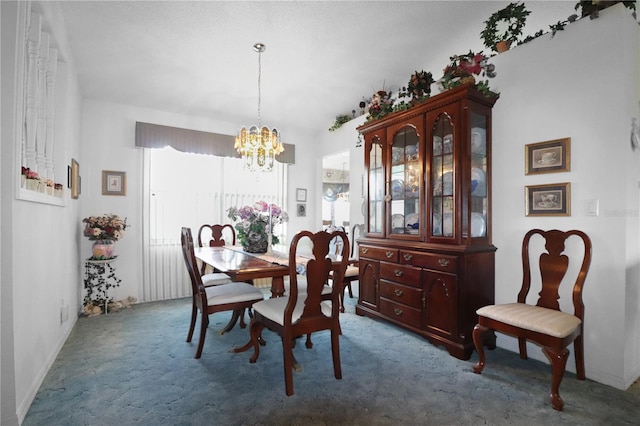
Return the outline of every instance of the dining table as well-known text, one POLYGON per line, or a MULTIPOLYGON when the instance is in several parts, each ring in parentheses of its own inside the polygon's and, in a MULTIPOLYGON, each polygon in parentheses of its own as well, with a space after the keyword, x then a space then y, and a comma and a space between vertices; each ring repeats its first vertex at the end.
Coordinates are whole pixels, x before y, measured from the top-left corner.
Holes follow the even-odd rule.
POLYGON ((194 247, 196 258, 212 267, 217 271, 227 274, 233 281, 251 283, 253 279, 266 278, 272 278, 271 292, 273 297, 280 297, 284 295, 284 277, 289 275, 289 259, 288 254, 281 251, 274 251, 262 254, 245 252, 240 246, 223 246, 219 247, 194 247))

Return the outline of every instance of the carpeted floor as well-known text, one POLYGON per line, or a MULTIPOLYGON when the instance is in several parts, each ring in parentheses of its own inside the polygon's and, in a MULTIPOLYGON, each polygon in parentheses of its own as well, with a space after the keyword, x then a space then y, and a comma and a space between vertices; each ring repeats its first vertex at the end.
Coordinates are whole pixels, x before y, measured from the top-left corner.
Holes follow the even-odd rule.
POLYGON ((482 375, 473 374, 471 367, 477 356, 462 362, 419 337, 391 325, 353 314, 355 299, 347 299, 347 311, 341 318, 343 334, 341 338, 342 380, 334 379, 328 332, 313 334, 314 348, 308 351, 301 342, 294 351, 304 370, 294 374, 294 396, 285 397, 281 345, 277 335, 264 331, 267 342, 256 365, 247 362, 251 353, 232 354, 229 349, 247 342, 249 331, 237 327, 222 337, 216 332, 228 322, 229 313, 212 315, 202 358, 193 359, 197 342, 185 343, 190 313, 190 298, 137 305, 112 314, 80 319, 41 387, 22 425, 436 425, 522 425, 543 424, 566 425, 620 425, 640 423, 640 394, 636 391, 622 391, 591 381, 577 381, 574 374, 566 373, 560 389, 566 405, 563 413, 553 410, 548 401, 551 374, 549 366, 533 360, 523 361, 516 354, 500 349, 487 352, 487 365, 482 375))

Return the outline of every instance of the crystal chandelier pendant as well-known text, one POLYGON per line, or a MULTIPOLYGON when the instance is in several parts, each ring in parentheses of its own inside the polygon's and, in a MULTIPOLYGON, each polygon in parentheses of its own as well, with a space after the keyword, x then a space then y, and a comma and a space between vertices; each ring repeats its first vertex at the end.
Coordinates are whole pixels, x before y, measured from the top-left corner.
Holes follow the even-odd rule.
POLYGON ((260 122, 261 106, 261 53, 265 51, 266 47, 263 43, 256 43, 253 47, 255 51, 259 54, 258 65, 258 126, 251 126, 248 131, 246 127, 242 127, 235 139, 234 147, 244 159, 244 169, 251 171, 259 171, 268 172, 272 170, 274 165, 275 157, 284 151, 284 147, 279 137, 279 132, 266 126, 262 126, 260 122))

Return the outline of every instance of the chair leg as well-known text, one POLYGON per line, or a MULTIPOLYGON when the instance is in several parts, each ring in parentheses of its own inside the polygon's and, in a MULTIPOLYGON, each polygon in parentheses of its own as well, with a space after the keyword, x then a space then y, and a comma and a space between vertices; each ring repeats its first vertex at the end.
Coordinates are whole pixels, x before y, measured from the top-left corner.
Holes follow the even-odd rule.
POLYGON ((340 329, 339 324, 331 328, 331 342, 332 354, 334 370, 334 375, 336 379, 342 379, 341 366, 340 354, 339 343, 340 329))
POLYGON ((527 349, 526 344, 526 339, 522 337, 518 337, 518 341, 520 358, 524 360, 528 359, 527 349))
POLYGON ((483 325, 478 324, 474 327, 472 335, 475 348, 479 358, 478 362, 473 366, 473 371, 480 375, 484 368, 485 364, 485 355, 483 343, 483 334, 490 330, 483 325))
POLYGON ((350 299, 351 298, 353 298, 352 285, 350 280, 347 284, 347 287, 350 299))
POLYGON ((202 356, 201 355, 203 349, 206 333, 207 328, 209 323, 209 319, 208 315, 203 312, 201 316, 201 323, 200 336, 196 353, 195 358, 198 359, 202 356))
POLYGON ((586 377, 585 372, 584 357, 583 336, 581 335, 574 340, 574 347, 576 368, 577 380, 585 380, 586 377))
POLYGON ((239 314, 240 322, 239 324, 240 328, 246 328, 246 323, 244 319, 245 309, 243 308, 239 314))
POLYGON ((259 356, 259 347, 261 344, 260 342, 262 341, 261 336, 262 331, 265 327, 263 323, 254 321, 252 321, 250 325, 250 330, 251 342, 253 346, 254 350, 254 354, 250 357, 250 363, 255 363, 259 356))
POLYGON ((196 322, 198 309, 194 300, 192 304, 192 310, 190 326, 187 339, 186 342, 191 342, 195 328, 195 324, 196 322))
POLYGON ((286 395, 289 396, 293 395, 294 392, 293 387, 293 373, 294 365, 293 348, 292 339, 285 338, 283 334, 282 341, 283 355, 284 371, 285 385, 286 395))
POLYGON ((341 288, 339 293, 339 297, 340 307, 339 309, 341 313, 344 313, 345 312, 344 303, 344 294, 346 286, 345 283, 341 283, 341 288))
POLYGON ((306 336, 306 340, 305 344, 306 348, 311 349, 313 346, 313 344, 311 340, 311 333, 308 333, 306 336))
POLYGON ((566 348, 559 350, 547 347, 543 347, 543 351, 550 359, 552 366, 552 382, 550 400, 552 406, 555 410, 562 411, 564 403, 559 394, 559 387, 563 377, 569 352, 566 348))

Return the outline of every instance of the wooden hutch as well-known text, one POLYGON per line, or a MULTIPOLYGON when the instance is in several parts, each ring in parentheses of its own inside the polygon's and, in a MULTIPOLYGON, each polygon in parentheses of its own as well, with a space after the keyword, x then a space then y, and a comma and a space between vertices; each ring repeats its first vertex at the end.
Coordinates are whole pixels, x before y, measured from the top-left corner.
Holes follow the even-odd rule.
MULTIPOLYGON (((366 222, 366 237, 359 239, 359 297, 356 307, 356 314, 384 319, 426 338, 434 344, 445 346, 451 355, 461 359, 469 359, 473 350, 472 330, 477 321, 476 309, 494 302, 494 254, 496 250, 491 241, 491 110, 498 96, 487 97, 471 85, 464 85, 434 96, 409 110, 392 113, 380 119, 368 122, 358 128, 365 140, 365 172, 367 177, 366 222)), ((486 344, 495 348, 495 336, 488 336, 486 344)))

